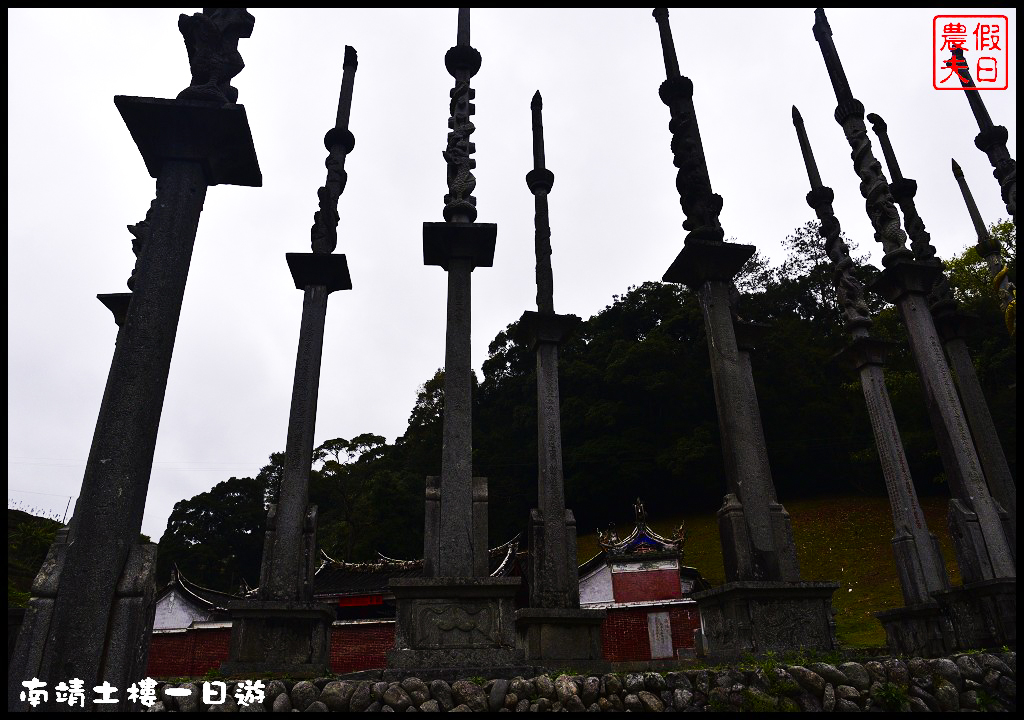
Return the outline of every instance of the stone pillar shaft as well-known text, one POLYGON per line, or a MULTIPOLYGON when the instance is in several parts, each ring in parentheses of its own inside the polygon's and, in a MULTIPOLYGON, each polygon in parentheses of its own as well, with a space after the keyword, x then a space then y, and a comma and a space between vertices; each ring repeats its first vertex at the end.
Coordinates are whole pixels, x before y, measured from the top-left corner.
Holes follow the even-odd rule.
POLYGON ((132 546, 138 542, 169 369, 191 257, 207 187, 200 162, 165 161, 157 181, 157 196, 152 213, 152 235, 139 257, 137 282, 124 325, 119 332, 86 468, 56 602, 42 671, 55 682, 80 677, 89 688, 103 678, 105 637, 112 629, 110 611, 117 583, 132 546))
POLYGON ((967 500, 976 514, 987 551, 987 558, 979 558, 986 579, 1016 576, 1012 554, 1003 530, 997 507, 988 492, 968 426, 961 407, 925 297, 923 292, 904 292, 895 302, 908 333, 911 350, 921 378, 946 472, 956 497, 967 500))
POLYGON ((560 429, 558 366, 558 345, 550 342, 539 342, 537 350, 538 439, 540 483, 538 501, 541 509, 554 525, 564 525, 565 500, 560 429))
MULTIPOLYGON (((866 362, 859 369, 861 385, 869 415, 890 502, 895 530, 894 545, 900 542, 900 536, 908 535, 912 538, 914 549, 907 562, 897 562, 905 605, 915 605, 932 601, 930 592, 948 589, 949 584, 942 558, 935 550, 935 538, 928 530, 915 490, 889 397, 881 364, 866 362)), ((897 549, 898 560, 904 560, 897 549)))
POLYGON ((954 369, 962 403, 991 494, 1007 508, 1014 508, 1008 519, 1012 529, 1015 525, 1015 488, 986 402, 983 395, 962 333, 964 320, 957 311, 957 302, 942 269, 924 222, 917 210, 915 200, 917 182, 903 176, 889 138, 885 121, 875 113, 868 116, 877 135, 893 179, 889 189, 903 213, 915 260, 919 262, 937 267, 937 277, 929 293, 930 308, 951 365, 954 369))
POLYGON ((261 595, 267 599, 312 601, 308 588, 304 589, 303 564, 303 530, 309 497, 309 482, 314 444, 314 436, 328 296, 327 286, 309 286, 305 287, 291 403, 284 467, 276 513, 276 530, 268 581, 270 587, 260 587, 261 595))
POLYGON ((1014 482, 987 403, 978 380, 975 368, 964 339, 958 336, 945 339, 944 346, 954 377, 990 493, 1008 514, 1007 521, 1012 534, 1008 539, 1011 549, 1015 551, 1016 494, 1014 482))
POLYGON ((472 406, 471 327, 471 286, 472 260, 464 257, 452 257, 448 269, 447 331, 446 335, 442 465, 440 486, 439 575, 446 577, 474 577, 473 565, 472 478, 472 406))
MULTIPOLYGON (((774 499, 771 487, 772 482, 762 428, 748 363, 744 363, 737 345, 729 297, 730 282, 710 279, 700 287, 698 293, 707 332, 710 361, 729 491, 735 494, 743 506, 750 544, 754 554, 754 575, 763 575, 763 579, 797 579, 781 577, 780 557, 773 543, 769 506, 774 499)), ((727 568, 727 580, 752 579, 738 576, 737 568, 727 568)))

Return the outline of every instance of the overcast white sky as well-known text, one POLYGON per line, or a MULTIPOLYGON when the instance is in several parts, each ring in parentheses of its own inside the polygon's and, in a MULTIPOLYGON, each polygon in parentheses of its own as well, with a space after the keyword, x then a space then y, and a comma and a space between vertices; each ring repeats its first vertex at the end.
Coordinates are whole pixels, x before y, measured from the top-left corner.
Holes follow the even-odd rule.
MULTIPOLYGON (((211 187, 201 219, 167 389, 143 531, 158 540, 174 505, 232 476, 251 476, 284 446, 302 300, 285 265, 285 252, 309 252, 309 230, 325 178, 323 136, 334 122, 346 43, 359 52, 350 128, 357 139, 340 205, 339 252, 347 255, 355 289, 330 297, 315 442, 373 431, 392 441, 403 433, 419 386, 444 364, 445 271, 422 265, 422 222, 442 220, 449 90, 453 83, 442 62, 456 35, 456 10, 257 10, 253 35, 238 45, 247 66, 234 81, 246 109, 264 179, 263 188, 211 187)), ((8 10, 8 448, 8 503, 61 514, 79 491, 117 329, 95 294, 124 291, 134 260, 127 226, 144 218, 155 186, 112 101, 115 94, 171 98, 189 84, 189 67, 176 18, 188 9, 8 10)), ((544 96, 547 165, 557 176, 550 200, 556 311, 589 317, 633 284, 659 279, 680 250, 684 234, 669 145, 668 112, 656 93, 665 76, 656 24, 649 9, 555 10, 474 9, 471 40, 484 59, 475 79, 478 220, 499 225, 494 266, 473 273, 473 362, 478 372, 492 337, 534 305, 533 200, 523 178, 532 165, 529 102, 537 88, 544 96)), ((812 29, 813 10, 673 10, 670 16, 682 72, 695 83, 694 97, 713 187, 725 200, 721 218, 727 234, 780 262, 782 239, 814 215, 803 199, 809 188, 791 120, 793 103, 803 115, 825 184, 836 192, 835 210, 847 234, 880 262, 842 130, 832 117, 836 102, 812 29)), ((978 129, 963 94, 932 89, 932 19, 935 14, 994 13, 1009 15, 1009 90, 983 93, 991 117, 1010 130, 1009 151, 1016 157, 1016 14, 1011 10, 828 10, 854 96, 885 119, 905 176, 919 180, 918 206, 942 258, 974 242, 974 232, 950 169, 951 156, 962 165, 986 222, 1007 216, 988 162, 972 143, 978 129)))

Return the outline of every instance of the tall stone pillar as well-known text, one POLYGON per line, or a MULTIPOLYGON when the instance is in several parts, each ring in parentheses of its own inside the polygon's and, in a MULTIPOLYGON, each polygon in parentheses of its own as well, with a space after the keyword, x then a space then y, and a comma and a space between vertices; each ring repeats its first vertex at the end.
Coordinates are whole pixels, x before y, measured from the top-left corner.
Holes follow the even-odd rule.
POLYGON ((348 178, 343 166, 356 141, 348 127, 357 58, 355 49, 346 45, 343 64, 343 77, 336 124, 325 136, 327 181, 318 191, 319 205, 311 231, 313 253, 286 253, 286 257, 296 288, 304 291, 304 296, 283 473, 278 503, 269 510, 258 598, 239 602, 230 609, 233 621, 229 660, 222 665, 222 671, 229 674, 282 673, 292 676, 319 676, 329 673, 330 629, 335 613, 332 603, 313 603, 313 579, 317 558, 316 542, 317 506, 309 504, 309 480, 313 458, 314 435, 327 306, 330 292, 352 289, 346 255, 332 255, 337 245, 338 203, 348 178))
POLYGON ((113 98, 156 183, 156 196, 142 225, 132 297, 118 335, 80 494, 65 542, 55 542, 33 587, 33 595, 9 671, 8 708, 17 709, 21 680, 37 677, 53 686, 73 678, 82 679, 87 689, 107 682, 123 690, 117 696, 126 707, 126 687, 144 677, 155 590, 155 546, 138 544, 162 407, 191 256, 207 188, 218 183, 260 187, 262 181, 244 108, 236 103, 237 91, 228 83, 244 67, 236 46, 240 37, 250 37, 255 20, 243 9, 214 8, 178 19, 193 70, 193 84, 174 100, 121 96, 113 98))
POLYGON ((978 149, 985 153, 994 169, 993 174, 1000 186, 1001 196, 1015 226, 1016 194, 1016 165, 1007 148, 1008 132, 1004 126, 995 126, 985 107, 981 93, 977 90, 964 57, 962 48, 956 48, 953 52, 953 57, 946 65, 951 67, 956 63, 956 70, 967 99, 981 131, 975 138, 975 144, 978 149))
POLYGON ((1000 515, 1001 509, 990 495, 927 301, 939 271, 935 266, 913 260, 886 179, 873 155, 865 124, 863 105, 854 98, 837 53, 824 11, 818 8, 813 31, 818 42, 838 100, 835 119, 841 125, 853 151, 851 155, 875 234, 885 253, 883 274, 871 289, 895 304, 906 328, 912 353, 924 388, 925 398, 953 497, 950 503, 949 522, 964 587, 933 593, 953 622, 959 649, 1015 643, 1015 563, 1000 515))
POLYGON ((915 261, 938 267, 938 274, 929 297, 931 312, 956 382, 960 398, 989 490, 1002 509, 1001 515, 1010 549, 1015 554, 1015 514, 1016 500, 1015 485, 965 341, 966 328, 971 319, 961 312, 944 273, 914 199, 917 189, 917 181, 903 176, 892 147, 884 120, 876 114, 869 114, 867 118, 879 139, 888 168, 893 178, 889 190, 903 213, 915 261))
POLYGON ((395 646, 388 654, 388 665, 399 673, 414 671, 421 677, 463 677, 474 674, 511 676, 523 670, 523 651, 515 647, 513 599, 522 579, 490 577, 487 563, 486 480, 472 476, 471 276, 474 268, 492 266, 497 226, 477 222, 475 187, 471 116, 475 94, 469 83, 481 65, 481 56, 470 44, 469 8, 459 8, 457 42, 445 55, 445 66, 456 81, 451 96, 448 142, 443 155, 447 163, 448 192, 443 212, 444 222, 423 224, 424 264, 440 266, 448 272, 448 291, 442 465, 440 480, 428 480, 425 513, 425 578, 393 579, 390 586, 397 603, 395 646))
POLYGON ((986 262, 993 286, 997 293, 1007 329, 1012 338, 1016 332, 1015 307, 1015 285, 1009 277, 1008 270, 1002 259, 1001 246, 998 240, 991 237, 974 200, 961 168, 953 159, 952 170, 960 188, 976 231, 978 239, 976 249, 978 253, 986 262))
POLYGON ((853 263, 832 208, 833 191, 822 184, 801 116, 794 106, 793 119, 811 185, 807 200, 821 222, 820 231, 828 257, 832 262, 833 282, 846 327, 853 340, 841 354, 858 371, 890 502, 895 533, 892 542, 905 607, 876 614, 886 631, 888 645, 893 654, 935 656, 949 652, 953 646, 952 628, 930 593, 949 589, 949 582, 937 539, 928 529, 914 486, 886 386, 883 369, 887 344, 869 336, 871 323, 863 286, 852 273, 853 263))
POLYGON ((566 507, 562 466, 558 373, 558 346, 580 319, 572 315, 559 315, 554 312, 550 233, 547 199, 553 185, 554 174, 545 167, 541 96, 538 90, 532 101, 534 169, 527 174, 527 184, 535 198, 535 238, 538 312, 527 311, 520 320, 520 327, 536 354, 538 419, 538 507, 531 510, 529 522, 529 572, 530 606, 517 611, 516 618, 520 646, 524 648, 529 661, 553 666, 594 667, 603 664, 601 628, 606 612, 602 610, 584 610, 580 609, 575 517, 566 507))
POLYGON ((724 659, 799 646, 829 651, 836 646, 830 597, 839 584, 802 582, 786 513, 776 501, 748 355, 739 349, 734 324, 735 275, 754 252, 754 247, 725 242, 719 216, 723 200, 712 190, 692 100, 693 82, 680 75, 666 8, 653 11, 660 30, 667 77, 658 92, 671 113, 672 146, 681 206, 687 219, 682 226, 688 231, 682 251, 666 272, 662 280, 685 284, 696 292, 703 311, 729 492, 718 514, 727 584, 696 595, 711 656, 724 659))

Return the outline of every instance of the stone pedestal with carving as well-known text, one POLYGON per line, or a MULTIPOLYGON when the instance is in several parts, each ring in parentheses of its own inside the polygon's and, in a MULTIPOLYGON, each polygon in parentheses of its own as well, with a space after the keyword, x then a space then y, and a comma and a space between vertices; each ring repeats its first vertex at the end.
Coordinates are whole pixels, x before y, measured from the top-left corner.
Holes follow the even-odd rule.
POLYGON ((937 657, 947 655, 955 650, 953 627, 938 603, 932 602, 878 612, 873 614, 885 629, 887 646, 893 655, 926 657, 937 657))
POLYGON ((708 657, 715 662, 735 660, 746 654, 761 655, 770 651, 780 654, 798 649, 828 652, 838 648, 831 598, 839 584, 830 582, 799 582, 737 581, 692 595, 699 607, 704 634, 708 644, 708 657))
POLYGON ((508 676, 528 672, 524 652, 516 647, 514 597, 521 584, 521 578, 463 577, 435 577, 431 578, 396 578, 391 581, 390 588, 397 602, 395 647, 388 653, 388 668, 411 671, 419 677, 443 677, 455 668, 464 677, 478 674, 490 677, 508 676))
POLYGON ((223 674, 240 676, 271 673, 280 673, 292 677, 318 677, 329 674, 330 628, 335 616, 335 606, 330 603, 321 603, 263 600, 242 601, 228 608, 232 619, 232 629, 229 652, 230 660, 221 664, 223 674))
POLYGON ((1002 578, 971 583, 932 594, 952 623, 955 639, 956 649, 961 651, 986 648, 997 648, 1005 645, 1015 649, 1016 645, 1016 591, 1015 578, 1007 579, 1002 578))

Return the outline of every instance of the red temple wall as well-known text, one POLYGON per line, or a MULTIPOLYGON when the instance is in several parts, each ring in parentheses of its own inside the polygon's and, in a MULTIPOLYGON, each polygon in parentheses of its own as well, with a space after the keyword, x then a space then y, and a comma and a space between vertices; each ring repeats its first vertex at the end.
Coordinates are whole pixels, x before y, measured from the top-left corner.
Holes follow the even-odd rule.
MULTIPOLYGON (((684 649, 692 651, 694 631, 700 626, 699 615, 695 604, 638 607, 610 608, 602 627, 603 653, 605 660, 612 662, 645 661, 651 659, 647 614, 657 612, 669 612, 673 650, 684 649)), ((213 628, 195 628, 182 632, 158 632, 151 636, 147 674, 151 677, 201 676, 228 659, 230 627, 213 628)), ((334 624, 331 633, 330 661, 332 673, 344 673, 386 666, 386 654, 394 645, 395 621, 378 621, 334 624)))
POLYGON ((675 569, 664 570, 650 570, 642 572, 611 572, 614 602, 642 602, 682 598, 679 571, 675 569))

